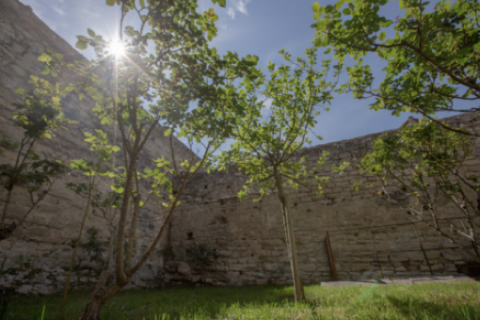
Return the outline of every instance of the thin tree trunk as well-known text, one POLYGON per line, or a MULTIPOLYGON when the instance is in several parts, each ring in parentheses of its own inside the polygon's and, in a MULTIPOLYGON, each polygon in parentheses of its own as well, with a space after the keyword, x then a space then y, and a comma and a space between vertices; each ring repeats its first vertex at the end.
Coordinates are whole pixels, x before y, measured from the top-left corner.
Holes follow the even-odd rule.
POLYGON ((123 286, 119 286, 115 281, 107 288, 105 288, 104 284, 99 282, 99 283, 96 287, 91 297, 90 301, 87 305, 81 320, 99 320, 100 318, 101 312, 106 302, 119 292, 120 292, 123 286))
POLYGON ((7 210, 11 200, 11 196, 13 189, 14 188, 12 188, 8 190, 7 195, 2 212, 2 216, 0 222, 0 229, 3 229, 6 216, 7 210))
POLYGON ((61 320, 65 319, 66 306, 68 294, 69 287, 73 266, 74 265, 78 248, 86 219, 91 202, 92 192, 93 190, 94 179, 90 182, 89 193, 87 203, 85 210, 78 237, 75 245, 70 264, 69 271, 65 285, 61 311, 61 320))
POLYGON ((293 226, 289 213, 289 208, 288 199, 284 192, 282 180, 281 176, 275 172, 274 175, 276 186, 278 191, 278 195, 281 205, 286 235, 287 245, 291 267, 293 279, 294 288, 295 292, 295 302, 301 302, 305 300, 305 296, 303 286, 301 279, 299 275, 299 271, 297 257, 296 243, 293 226))
POLYGON ((126 175, 126 180, 122 202, 122 205, 120 213, 119 222, 117 228, 117 236, 115 270, 116 281, 118 285, 124 286, 129 283, 129 278, 125 271, 124 264, 124 245, 125 241, 124 237, 126 226, 127 213, 129 208, 129 204, 130 192, 132 190, 133 176, 136 169, 136 159, 138 155, 138 151, 132 153, 130 159, 130 163, 126 175))
POLYGON ((133 256, 133 247, 135 242, 135 238, 138 221, 138 217, 140 212, 140 206, 141 198, 140 194, 136 194, 134 197, 135 204, 134 205, 134 212, 132 216, 132 219, 128 236, 128 240, 125 258, 125 265, 124 267, 127 273, 129 273, 131 267, 131 263, 133 256))

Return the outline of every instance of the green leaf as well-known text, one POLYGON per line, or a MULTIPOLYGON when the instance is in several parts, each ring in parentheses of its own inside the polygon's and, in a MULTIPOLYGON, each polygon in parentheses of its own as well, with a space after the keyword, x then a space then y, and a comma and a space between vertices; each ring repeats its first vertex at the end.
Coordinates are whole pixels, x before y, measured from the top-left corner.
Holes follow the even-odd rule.
POLYGON ((344 15, 350 15, 351 14, 351 10, 348 8, 346 8, 342 11, 344 15))
POLYGON ((314 20, 317 20, 321 17, 321 13, 320 12, 316 12, 313 17, 314 20))
POLYGON ((318 2, 314 2, 316 3, 313 3, 311 9, 313 10, 311 11, 318 12, 320 9, 320 4, 318 2))
POLYGON ((165 137, 170 135, 171 133, 171 129, 168 129, 164 131, 164 135, 165 137))
POLYGON ((93 30, 89 29, 87 29, 88 34, 93 38, 96 36, 95 32, 93 30))
POLYGON ((120 186, 118 186, 112 185, 111 187, 112 191, 116 192, 117 193, 122 194, 124 192, 124 188, 120 186))
POLYGON ((317 21, 317 31, 322 32, 326 30, 327 28, 328 21, 324 19, 322 19, 317 21))
POLYGON ((106 4, 109 6, 114 6, 115 4, 115 0, 106 0, 106 4))
POLYGON ((77 49, 82 50, 87 49, 88 45, 86 42, 78 41, 77 40, 76 47, 77 49))
POLYGON ((143 8, 145 8, 145 4, 144 0, 139 0, 140 6, 143 8))
POLYGON ((87 43, 89 42, 89 39, 87 37, 80 35, 78 35, 77 38, 79 41, 87 43))
POLYGON ((378 37, 379 40, 382 41, 386 38, 386 33, 385 32, 381 32, 379 36, 378 37))
POLYGON ((38 58, 37 60, 43 62, 47 62, 51 60, 51 58, 48 54, 44 53, 42 53, 38 58))
POLYGON ((342 9, 341 8, 344 4, 344 0, 339 0, 335 5, 335 9, 338 10, 342 9))

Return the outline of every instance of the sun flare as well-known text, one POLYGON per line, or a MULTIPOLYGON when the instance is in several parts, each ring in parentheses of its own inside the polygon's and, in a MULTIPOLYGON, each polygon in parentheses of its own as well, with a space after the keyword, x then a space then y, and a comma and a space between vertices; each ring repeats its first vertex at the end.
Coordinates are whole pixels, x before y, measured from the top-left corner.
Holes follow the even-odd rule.
POLYGON ((109 48, 109 52, 117 57, 122 56, 125 54, 125 44, 119 41, 114 41, 110 44, 109 48))

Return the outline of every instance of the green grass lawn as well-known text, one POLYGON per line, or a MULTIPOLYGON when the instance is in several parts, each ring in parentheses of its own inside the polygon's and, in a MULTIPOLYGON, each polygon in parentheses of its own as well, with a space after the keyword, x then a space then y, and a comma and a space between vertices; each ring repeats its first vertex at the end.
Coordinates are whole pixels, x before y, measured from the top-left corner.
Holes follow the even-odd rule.
MULTIPOLYGON (((307 303, 293 304, 293 288, 276 286, 246 287, 231 287, 227 288, 215 287, 175 288, 156 291, 152 290, 129 291, 121 293, 108 303, 103 310, 102 319, 143 319, 147 320, 160 319, 216 319, 220 320, 247 319, 453 319, 480 319, 480 283, 457 283, 402 285, 361 287, 357 286, 334 288, 323 288, 319 286, 306 286, 307 303)), ((44 307, 46 319, 57 319, 60 309, 61 295, 31 297, 19 296, 14 298, 6 313, 6 319, 40 319, 44 307)), ((88 292, 73 292, 69 298, 67 319, 78 319, 88 299, 88 292)))

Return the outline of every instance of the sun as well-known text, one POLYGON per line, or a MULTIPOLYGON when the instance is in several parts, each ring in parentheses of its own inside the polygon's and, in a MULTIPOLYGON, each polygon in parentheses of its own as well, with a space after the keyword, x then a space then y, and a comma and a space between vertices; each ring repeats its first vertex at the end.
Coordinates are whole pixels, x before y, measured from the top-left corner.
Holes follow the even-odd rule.
POLYGON ((109 46, 108 52, 118 57, 123 56, 125 53, 126 52, 124 43, 121 42, 117 40, 114 40, 109 46))

